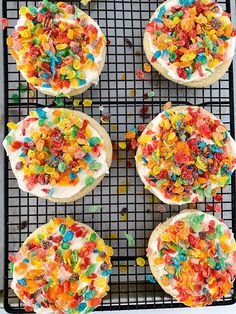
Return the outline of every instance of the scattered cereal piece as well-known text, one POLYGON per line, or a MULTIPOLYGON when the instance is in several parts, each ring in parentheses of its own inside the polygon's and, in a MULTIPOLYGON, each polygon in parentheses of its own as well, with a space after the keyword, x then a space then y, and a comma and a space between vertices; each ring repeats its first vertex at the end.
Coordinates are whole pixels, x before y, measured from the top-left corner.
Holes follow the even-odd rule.
POLYGON ((127 221, 127 213, 124 213, 121 217, 121 221, 127 221))
POLYGON ((126 142, 118 142, 118 146, 122 149, 126 149, 126 142))
POLYGON ((136 73, 136 77, 140 80, 144 80, 144 72, 143 71, 139 69, 140 70, 136 70, 135 75, 136 73))
POLYGON ((148 97, 152 98, 153 97, 156 95, 154 91, 149 91, 148 93, 148 97))
POLYGON ((64 101, 62 99, 58 98, 56 99, 54 100, 56 101, 54 101, 57 107, 63 107, 64 105, 64 101))
POLYGON ((129 97, 133 97, 137 94, 136 93, 134 89, 131 89, 129 95, 131 96, 129 97))
POLYGON ((18 104, 19 102, 19 97, 20 99, 19 94, 18 94, 15 93, 11 95, 11 99, 13 103, 18 104))
POLYGON ((135 246, 135 241, 134 237, 130 234, 128 233, 124 233, 125 236, 128 242, 128 246, 131 247, 135 246))
POLYGON ((126 193, 128 186, 128 182, 129 181, 125 180, 123 181, 122 181, 118 187, 118 194, 121 194, 126 193))
POLYGON ((214 211, 220 213, 222 210, 219 204, 214 204, 214 211))
POLYGON ((150 73, 151 71, 151 67, 149 63, 144 63, 144 70, 146 73, 150 73))
POLYGON ((163 107, 163 110, 167 110, 171 108, 172 106, 172 102, 168 101, 163 107))
POLYGON ((80 0, 81 3, 85 6, 92 0, 80 0))
POLYGON ((113 239, 117 239, 118 237, 117 233, 110 233, 110 238, 113 239))
POLYGON ((158 204, 157 207, 157 211, 161 213, 163 213, 167 211, 164 205, 160 204, 158 204))
POLYGON ((28 221, 25 220, 23 221, 18 225, 17 226, 18 230, 22 230, 26 228, 28 224, 28 221))
POLYGON ((146 262, 142 257, 138 257, 136 260, 136 265, 141 267, 145 266, 146 262))
POLYGON ((3 31, 8 25, 8 19, 6 18, 0 18, 0 23, 3 31))
POLYGON ((122 81, 126 80, 126 74, 124 73, 122 73, 121 78, 121 80, 124 80, 122 81))
POLYGON ((88 211, 92 213, 96 213, 101 211, 102 207, 101 205, 91 205, 90 207, 89 205, 88 211))
POLYGON ((83 105, 86 107, 90 107, 92 104, 92 100, 86 99, 83 101, 83 105))
POLYGON ((111 116, 112 115, 108 112, 107 112, 103 113, 103 114, 100 119, 102 123, 109 123, 111 116))
POLYGON ((127 265, 120 265, 119 268, 120 273, 127 273, 127 269, 128 269, 127 265))
POLYGON ((150 282, 151 283, 155 284, 156 282, 155 278, 151 275, 146 275, 146 280, 150 282))
POLYGON ((20 84, 18 88, 18 91, 19 89, 20 93, 24 93, 27 92, 28 88, 28 86, 23 84, 20 84))
POLYGON ((73 104, 73 106, 77 107, 78 106, 79 106, 81 100, 79 99, 74 99, 73 104))
POLYGON ((125 42, 128 47, 131 48, 133 47, 133 43, 126 37, 125 38, 125 42))

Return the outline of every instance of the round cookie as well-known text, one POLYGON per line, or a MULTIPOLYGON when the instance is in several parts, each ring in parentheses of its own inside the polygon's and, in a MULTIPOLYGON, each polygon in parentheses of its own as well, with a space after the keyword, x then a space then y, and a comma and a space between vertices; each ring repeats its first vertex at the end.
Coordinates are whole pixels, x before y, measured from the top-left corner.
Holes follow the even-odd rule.
POLYGON ((147 254, 151 271, 158 282, 163 289, 174 298, 188 306, 193 307, 208 305, 228 294, 233 286, 233 282, 236 276, 236 243, 233 235, 226 225, 213 216, 196 210, 184 210, 175 216, 158 225, 151 235, 148 245, 147 254))
POLYGON ((109 171, 112 159, 112 145, 109 136, 103 127, 96 121, 82 112, 62 108, 58 109, 54 108, 38 108, 23 120, 16 124, 10 122, 8 125, 12 129, 5 139, 3 143, 10 160, 13 172, 17 179, 19 187, 23 190, 39 197, 43 198, 56 202, 72 202, 82 197, 95 188, 109 171))
POLYGON ((105 245, 104 241, 89 226, 75 221, 68 217, 66 218, 54 218, 34 231, 24 242, 16 256, 10 256, 11 266, 13 273, 12 289, 23 303, 26 311, 33 311, 37 313, 52 313, 59 314, 88 313, 94 310, 99 305, 109 289, 108 283, 109 275, 112 273, 110 257, 113 253, 112 248, 105 245))
POLYGON ((104 66, 106 53, 106 39, 97 23, 89 16, 74 5, 62 2, 54 3, 45 0, 39 3, 38 7, 22 7, 19 12, 21 17, 18 21, 12 34, 8 37, 7 42, 11 53, 22 75, 32 88, 46 94, 59 97, 64 96, 71 97, 82 93, 93 85, 98 83, 100 74, 104 66))
POLYGON ((161 113, 149 123, 138 140, 139 145, 136 156, 136 165, 138 173, 146 188, 163 202, 169 204, 174 204, 193 203, 216 194, 218 189, 227 185, 230 181, 231 176, 236 167, 236 143, 227 131, 222 122, 213 115, 202 108, 195 106, 177 106, 165 111, 161 113))
POLYGON ((195 87, 199 88, 208 86, 214 83, 221 78, 228 69, 230 65, 235 52, 235 31, 231 22, 228 14, 216 3, 210 0, 168 0, 158 7, 147 26, 144 36, 144 50, 149 61, 155 69, 168 79, 180 84, 190 87, 195 87))

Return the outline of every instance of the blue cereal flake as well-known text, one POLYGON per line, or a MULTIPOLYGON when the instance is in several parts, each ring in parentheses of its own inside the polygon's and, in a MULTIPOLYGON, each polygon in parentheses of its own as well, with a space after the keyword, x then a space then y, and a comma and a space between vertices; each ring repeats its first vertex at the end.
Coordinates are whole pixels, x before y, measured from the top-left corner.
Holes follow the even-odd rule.
POLYGON ((47 88, 51 88, 51 84, 49 83, 44 83, 43 82, 42 87, 47 88))
POLYGON ((169 55, 169 51, 166 49, 165 48, 162 52, 162 56, 164 57, 169 55))
POLYGON ((161 51, 157 50, 154 54, 155 55, 153 55, 155 59, 158 59, 161 55, 161 51))
POLYGON ((213 49, 212 50, 215 55, 217 52, 217 46, 215 45, 213 45, 213 49))
POLYGON ((84 311, 86 309, 87 305, 85 302, 83 302, 79 304, 77 309, 79 313, 80 313, 84 311))
POLYGON ((101 139, 98 137, 91 137, 88 142, 90 143, 88 144, 92 147, 96 145, 101 143, 101 139))
POLYGON ((48 194, 50 196, 52 196, 55 190, 53 189, 55 188, 51 188, 48 194))
POLYGON ((83 158, 86 162, 90 163, 92 160, 92 156, 91 155, 87 153, 83 158))
POLYGON ((186 68, 185 69, 185 70, 187 74, 187 79, 190 79, 192 75, 192 70, 188 67, 186 68))
POLYGON ((166 12, 166 8, 164 4, 160 9, 158 13, 158 18, 161 18, 164 14, 166 12))
POLYGON ((144 157, 142 157, 142 161, 146 164, 148 164, 148 162, 146 158, 144 157))
POLYGON ((176 126, 179 127, 182 123, 181 119, 180 121, 179 119, 176 123, 176 126))
POLYGON ((146 275, 146 280, 154 284, 156 283, 156 282, 155 278, 151 275, 146 275))
POLYGON ((191 5, 195 3, 197 1, 195 0, 179 0, 179 4, 186 7, 191 5))
POLYGON ((223 35, 218 37, 223 40, 225 41, 230 39, 229 38, 223 35))
POLYGON ((79 86, 85 85, 87 81, 86 80, 78 79, 78 82, 79 86))
POLYGON ((56 64, 55 59, 51 59, 50 66, 53 77, 54 77, 54 76, 56 72, 56 68, 55 70, 56 64))
POLYGON ((153 20, 159 23, 162 23, 162 18, 164 14, 166 11, 165 5, 163 5, 160 9, 157 15, 153 20))
POLYGON ((41 308, 41 305, 39 303, 35 303, 35 305, 37 308, 41 308))
POLYGON ((72 240, 74 236, 74 232, 70 230, 68 231, 67 231, 63 239, 64 242, 67 242, 72 240))
POLYGON ((38 108, 35 110, 38 115, 39 118, 43 119, 47 119, 47 115, 45 111, 43 109, 39 108, 38 108))
POLYGON ((138 129, 136 128, 131 128, 130 131, 134 131, 137 135, 138 133, 138 129))
POLYGON ((96 294, 96 290, 91 290, 87 292, 86 292, 84 296, 84 300, 88 301, 89 300, 93 298, 96 294))
POLYGON ((100 274, 104 277, 106 277, 110 275, 111 273, 112 275, 112 270, 111 269, 109 270, 104 271, 100 274))
POLYGON ((211 151, 219 153, 223 153, 225 151, 216 145, 210 145, 209 147, 211 151))
POLYGON ((18 280, 17 279, 18 284, 20 284, 22 286, 26 286, 26 284, 27 284, 25 279, 23 278, 18 280))
POLYGON ((196 62, 198 62, 202 64, 206 64, 208 61, 207 57, 206 57, 205 53, 199 53, 196 58, 195 61, 196 62))
POLYGON ((72 180, 76 179, 77 175, 74 173, 69 173, 69 177, 71 181, 72 180))
POLYGON ((87 54, 87 58, 93 60, 91 61, 95 61, 94 56, 94 55, 90 53, 91 54, 87 54))
POLYGON ((28 142, 27 143, 31 142, 31 138, 27 137, 25 137, 24 140, 24 142, 28 142))
POLYGON ((207 144, 204 142, 200 142, 200 140, 197 144, 198 147, 202 149, 204 149, 205 148, 207 144))

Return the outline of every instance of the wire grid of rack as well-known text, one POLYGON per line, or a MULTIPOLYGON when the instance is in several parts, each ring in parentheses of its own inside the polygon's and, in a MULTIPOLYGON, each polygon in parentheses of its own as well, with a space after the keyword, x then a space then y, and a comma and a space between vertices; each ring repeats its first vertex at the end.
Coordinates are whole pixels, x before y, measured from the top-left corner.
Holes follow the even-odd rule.
MULTIPOLYGON (((166 212, 160 214, 157 201, 144 187, 136 171, 133 157, 135 153, 115 147, 115 154, 119 157, 113 161, 110 173, 91 193, 75 203, 60 205, 34 197, 22 191, 18 187, 9 163, 5 156, 5 286, 4 306, 7 311, 13 313, 24 313, 23 306, 10 289, 12 275, 9 271, 8 262, 8 254, 15 254, 28 235, 39 226, 49 221, 52 217, 70 215, 75 219, 87 223, 98 232, 103 239, 114 248, 113 271, 110 280, 110 292, 103 302, 100 310, 109 310, 178 307, 182 305, 166 294, 158 285, 146 281, 145 276, 151 272, 146 262, 146 267, 135 267, 136 257, 144 257, 149 235, 158 223, 175 214, 186 207, 164 205, 166 212), (124 232, 132 234, 135 239, 135 247, 129 247, 124 232), (101 211, 93 214, 87 210, 89 205, 102 205, 101 211), (127 207, 127 220, 122 220, 121 211, 127 207), (123 191, 119 186, 127 186, 123 191)), ((91 108, 73 107, 73 100, 64 99, 67 108, 84 111, 99 121, 104 112, 109 112, 111 116, 109 123, 103 125, 109 133, 113 142, 124 141, 125 133, 131 128, 141 124, 147 123, 161 111, 165 102, 169 100, 176 105, 190 104, 195 105, 202 105, 222 120, 234 137, 233 72, 231 67, 221 80, 208 88, 200 89, 189 89, 171 82, 159 75, 154 70, 150 73, 145 73, 145 80, 138 80, 135 74, 136 70, 143 68, 143 64, 146 60, 142 46, 142 39, 146 23, 161 1, 127 0, 94 0, 85 8, 78 2, 73 2, 91 15, 98 23, 108 39, 108 48, 105 67, 101 75, 99 84, 85 92, 80 98, 94 100, 91 108), (145 116, 139 113, 145 104, 151 109, 145 116), (143 95, 151 90, 155 91, 155 97, 146 99, 143 95)), ((9 54, 5 42, 17 21, 19 8, 26 5, 36 5, 36 1, 19 1, 3 0, 3 16, 9 19, 9 26, 4 32, 4 72, 5 94, 5 122, 10 121, 17 122, 26 116, 30 110, 42 105, 52 106, 54 98, 38 93, 32 98, 29 90, 24 93, 19 93, 18 86, 25 83, 15 66, 15 62, 9 54), (15 93, 19 94, 19 104, 12 103, 12 96, 15 93)), ((235 177, 233 177, 231 184, 222 191, 223 201, 218 203, 223 209, 218 218, 223 218, 229 227, 236 231, 236 220, 235 177)), ((217 305, 231 304, 236 301, 236 286, 230 293, 217 305)), ((218 1, 230 13, 230 1, 218 1)), ((205 210, 206 201, 197 204, 197 208, 205 210)), ((208 199, 207 203, 214 203, 213 199, 208 199)))

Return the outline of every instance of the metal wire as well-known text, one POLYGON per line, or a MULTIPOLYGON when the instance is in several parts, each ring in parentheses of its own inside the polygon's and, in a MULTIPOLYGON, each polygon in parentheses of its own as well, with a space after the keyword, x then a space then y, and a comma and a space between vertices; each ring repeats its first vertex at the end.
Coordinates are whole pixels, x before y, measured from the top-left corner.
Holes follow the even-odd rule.
MULTIPOLYGON (((4 307, 8 313, 24 313, 23 306, 10 289, 12 275, 9 271, 8 262, 8 255, 16 253, 27 236, 39 226, 49 221, 52 217, 70 215, 75 219, 87 223, 98 232, 105 241, 113 246, 115 254, 113 258, 114 270, 110 280, 110 292, 103 302, 101 310, 156 308, 178 307, 183 306, 164 293, 161 288, 146 281, 144 276, 151 273, 148 266, 142 267, 135 266, 135 259, 140 256, 144 257, 149 236, 156 225, 187 206, 173 206, 165 205, 166 213, 158 212, 155 198, 145 190, 137 174, 132 153, 115 149, 115 153, 119 155, 118 159, 113 161, 109 176, 105 177, 101 184, 81 200, 74 203, 61 205, 37 198, 24 192, 19 189, 6 156, 5 157, 5 248, 4 307), (123 233, 128 232, 135 237, 135 248, 129 247, 123 233), (102 205, 102 212, 93 214, 88 211, 89 205, 102 205), (122 221, 120 211, 124 208, 128 209, 126 221, 122 221), (126 184, 126 180, 129 188, 123 193, 119 193, 119 185, 126 184), (127 167, 127 162, 131 163, 131 167, 127 167)), ((221 80, 208 88, 196 89, 189 89, 171 82, 156 73, 146 74, 144 80, 138 80, 134 71, 143 68, 143 64, 146 60, 143 50, 142 41, 145 26, 154 10, 163 1, 125 0, 93 0, 86 8, 75 2, 96 20, 109 40, 106 62, 98 86, 87 90, 80 98, 93 100, 92 108, 73 107, 73 100, 64 99, 67 108, 84 111, 99 121, 104 112, 108 112, 112 115, 108 124, 103 124, 114 142, 124 141, 124 135, 130 128, 150 121, 161 111, 164 103, 169 99, 176 105, 190 104, 197 105, 204 104, 204 107, 220 118, 234 137, 233 72, 231 67, 221 80), (150 108, 150 117, 140 115, 140 111, 144 104, 150 108), (155 97, 145 99, 144 94, 151 90, 155 91, 155 97), (121 79, 125 72, 126 80, 121 79), (101 106, 105 107, 102 114, 101 106)), ((9 121, 17 122, 26 116, 30 110, 42 105, 52 106, 54 98, 38 93, 31 99, 29 90, 25 93, 19 93, 18 86, 26 83, 16 69, 14 61, 8 52, 5 42, 17 21, 19 7, 26 5, 35 5, 36 1, 21 1, 3 0, 3 17, 9 18, 9 27, 4 32, 4 74, 5 96, 5 124, 9 121), (19 94, 19 104, 12 103, 12 96, 15 93, 19 94)), ((219 204, 222 208, 219 218, 223 218, 229 227, 236 231, 235 175, 231 184, 222 191, 223 199, 219 204)), ((214 305, 233 304, 236 300, 236 286, 230 294, 214 305)), ((230 13, 230 1, 218 1, 230 13)), ((205 210, 206 201, 197 203, 197 208, 205 210)), ((211 203, 215 201, 208 198, 207 202, 211 203)), ((5 128, 5 134, 9 131, 5 128)))

